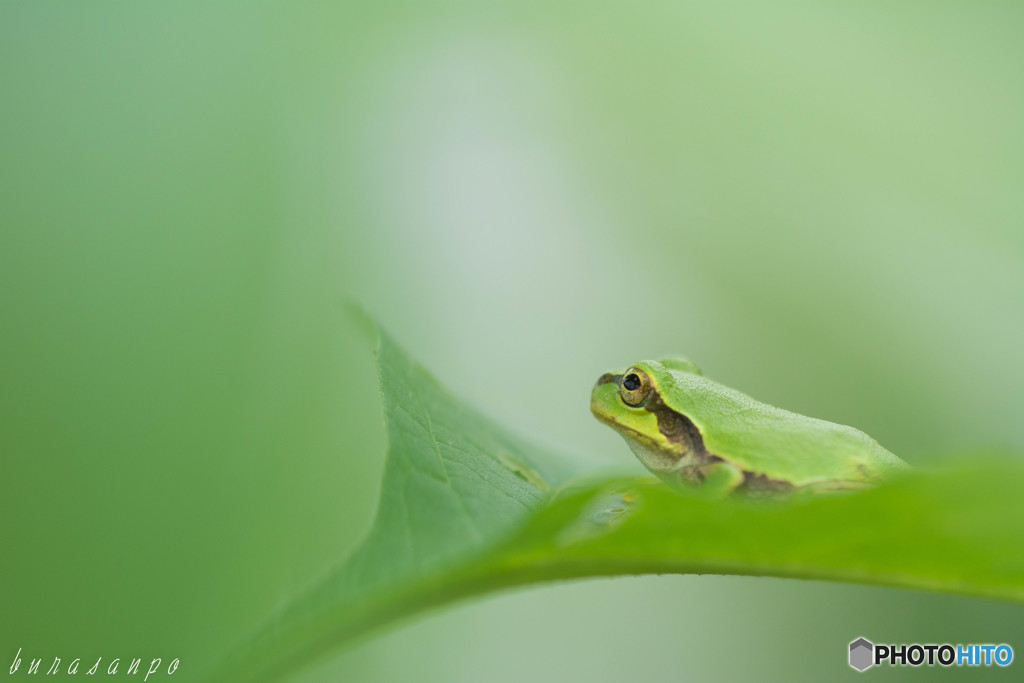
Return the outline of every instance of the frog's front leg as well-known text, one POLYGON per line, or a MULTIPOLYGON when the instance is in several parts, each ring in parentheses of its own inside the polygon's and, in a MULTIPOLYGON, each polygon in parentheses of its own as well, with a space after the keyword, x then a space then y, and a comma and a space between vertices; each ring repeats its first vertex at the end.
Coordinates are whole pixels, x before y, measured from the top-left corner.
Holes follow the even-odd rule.
POLYGON ((698 468, 704 479, 699 488, 701 495, 714 499, 724 498, 736 490, 745 480, 744 473, 738 468, 726 462, 720 461, 703 465, 698 468))

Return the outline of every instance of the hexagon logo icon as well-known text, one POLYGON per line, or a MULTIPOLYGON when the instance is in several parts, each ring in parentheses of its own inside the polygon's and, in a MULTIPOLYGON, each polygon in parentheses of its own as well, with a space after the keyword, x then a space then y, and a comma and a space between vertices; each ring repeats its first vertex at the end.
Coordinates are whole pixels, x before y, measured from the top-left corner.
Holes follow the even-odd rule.
POLYGON ((873 644, 864 638, 860 637, 849 644, 849 665, 858 671, 862 672, 873 665, 873 644))

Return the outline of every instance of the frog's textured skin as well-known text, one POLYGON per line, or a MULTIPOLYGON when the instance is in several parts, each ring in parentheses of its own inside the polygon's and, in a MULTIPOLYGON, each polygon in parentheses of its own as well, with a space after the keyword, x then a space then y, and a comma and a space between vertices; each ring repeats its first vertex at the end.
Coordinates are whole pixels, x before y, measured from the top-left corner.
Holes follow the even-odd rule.
POLYGON ((596 417, 619 431, 644 465, 663 480, 676 485, 714 485, 726 493, 738 490, 749 492, 773 492, 797 489, 820 490, 856 489, 879 483, 908 468, 905 463, 858 429, 782 410, 755 400, 746 395, 704 377, 694 365, 682 359, 638 362, 626 370, 604 374, 593 389, 591 407, 596 417), (628 405, 621 396, 623 377, 637 371, 649 384, 649 390, 639 405, 628 405))

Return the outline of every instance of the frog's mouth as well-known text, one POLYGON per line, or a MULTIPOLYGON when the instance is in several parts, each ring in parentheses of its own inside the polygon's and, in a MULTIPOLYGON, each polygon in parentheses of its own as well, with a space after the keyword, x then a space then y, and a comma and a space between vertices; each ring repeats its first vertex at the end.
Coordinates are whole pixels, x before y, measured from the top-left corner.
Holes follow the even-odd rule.
POLYGON ((658 447, 661 445, 657 441, 646 434, 638 430, 631 427, 608 413, 592 408, 592 412, 597 419, 611 427, 625 436, 636 441, 642 442, 646 445, 653 447, 658 447))

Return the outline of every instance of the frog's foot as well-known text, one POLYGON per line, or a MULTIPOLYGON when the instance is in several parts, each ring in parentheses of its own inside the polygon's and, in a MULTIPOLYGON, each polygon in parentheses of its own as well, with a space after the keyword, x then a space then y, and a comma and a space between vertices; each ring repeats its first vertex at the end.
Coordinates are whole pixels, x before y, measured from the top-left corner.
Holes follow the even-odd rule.
POLYGON ((735 491, 745 482, 745 476, 743 472, 734 466, 724 462, 715 462, 700 466, 699 470, 703 478, 699 491, 702 496, 713 499, 722 499, 735 491))

